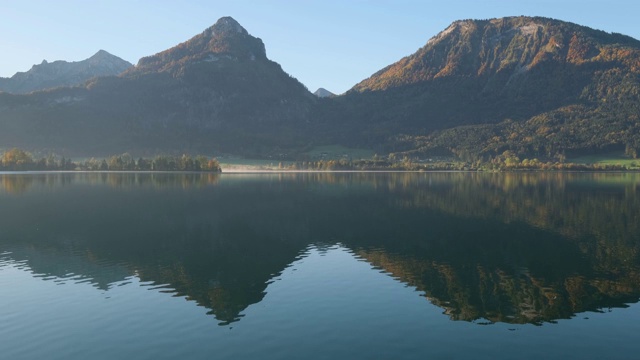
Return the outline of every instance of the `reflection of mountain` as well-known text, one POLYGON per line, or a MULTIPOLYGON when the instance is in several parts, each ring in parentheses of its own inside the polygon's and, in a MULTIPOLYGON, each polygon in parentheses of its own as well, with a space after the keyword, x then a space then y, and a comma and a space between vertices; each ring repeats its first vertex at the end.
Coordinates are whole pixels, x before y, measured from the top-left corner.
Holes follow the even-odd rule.
POLYGON ((374 223, 388 221, 403 225, 393 233, 383 234, 374 229, 377 235, 367 234, 347 243, 358 249, 362 257, 386 270, 398 278, 423 290, 433 303, 445 308, 453 319, 471 320, 485 318, 495 321, 518 322, 536 322, 569 317, 577 312, 613 306, 623 306, 627 302, 636 302, 640 294, 640 255, 640 198, 636 195, 640 180, 638 174, 475 174, 449 173, 399 179, 388 184, 399 207, 417 210, 399 214, 396 218, 388 217, 368 220, 374 223), (410 218, 421 212, 424 220, 410 218), (375 241, 391 237, 394 241, 375 241), (423 212, 429 208, 436 213, 423 212))
POLYGON ((58 282, 71 281, 79 283, 90 283, 95 287, 102 290, 108 290, 114 284, 134 274, 122 264, 115 263, 95 256, 90 250, 78 251, 70 246, 64 246, 63 242, 54 247, 40 247, 36 248, 26 247, 5 248, 6 254, 0 254, 0 268, 4 260, 19 259, 27 263, 30 269, 35 270, 36 274, 51 276, 58 282))
POLYGON ((425 174, 293 174, 250 176, 237 175, 125 174, 2 175, 3 188, 20 190, 0 192, 0 250, 11 249, 16 260, 26 260, 34 272, 62 276, 71 273, 88 276, 102 288, 135 272, 143 281, 165 284, 207 308, 222 322, 234 321, 248 305, 262 301, 268 282, 289 265, 311 243, 342 243, 376 266, 425 293, 430 302, 442 307, 453 319, 472 320, 481 318, 512 323, 539 322, 570 317, 575 313, 636 302, 640 294, 640 259, 638 175, 606 174, 487 174, 433 173, 425 174))
MULTIPOLYGON (((594 270, 600 266, 595 259, 584 258, 578 247, 559 236, 518 224, 514 225, 492 224, 488 227, 477 221, 461 221, 449 224, 461 230, 439 235, 438 240, 414 241, 414 247, 423 251, 409 252, 391 244, 360 249, 359 255, 371 263, 384 269, 395 277, 422 290, 431 302, 444 308, 446 313, 454 320, 474 320, 483 318, 493 322, 532 323, 572 317, 576 312, 595 311, 603 307, 622 307, 625 303, 636 302, 640 296, 640 273, 631 266, 627 272, 610 273, 594 270), (477 227, 477 232, 470 232, 468 226, 477 227)), ((396 239, 406 247, 412 240, 396 239)))
MULTIPOLYGON (((164 185, 159 192, 154 186, 159 184, 144 177, 142 182, 133 181, 133 174, 109 175, 123 178, 115 182, 108 176, 104 179, 91 176, 50 176, 46 178, 55 183, 55 191, 51 191, 43 175, 32 181, 43 185, 34 187, 20 196, 10 195, 3 198, 0 207, 0 226, 3 230, 0 242, 12 250, 20 246, 30 247, 32 251, 12 251, 17 260, 33 260, 33 249, 53 256, 43 255, 28 263, 34 272, 64 277, 69 273, 79 274, 92 266, 81 263, 70 263, 60 266, 56 263, 70 254, 86 257, 87 262, 107 265, 122 264, 130 270, 112 281, 123 280, 125 276, 135 272, 141 280, 170 285, 180 295, 185 295, 211 310, 221 321, 233 321, 246 306, 261 300, 268 281, 291 262, 305 246, 278 236, 277 227, 285 228, 281 222, 262 223, 259 218, 245 218, 247 201, 242 201, 242 194, 235 192, 223 192, 214 187, 186 186, 204 184, 210 177, 205 174, 179 175, 163 174, 164 185), (267 227, 273 227, 276 232, 261 233, 267 227)), ((277 206, 279 200, 248 190, 246 194, 248 200, 255 195, 265 201, 264 205, 251 206, 256 213, 269 213, 270 206, 277 206)), ((91 277, 101 287, 100 274, 93 270, 87 277, 91 277)))

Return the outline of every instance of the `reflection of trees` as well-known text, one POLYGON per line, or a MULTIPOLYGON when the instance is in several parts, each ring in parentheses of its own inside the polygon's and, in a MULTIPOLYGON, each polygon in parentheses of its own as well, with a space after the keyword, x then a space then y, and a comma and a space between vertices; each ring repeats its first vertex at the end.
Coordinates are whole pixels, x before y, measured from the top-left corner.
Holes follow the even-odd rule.
MULTIPOLYGON (((98 265, 119 264, 146 281, 165 284, 210 310, 222 322, 236 321, 241 311, 249 305, 261 301, 269 281, 295 259, 300 252, 313 242, 340 242, 355 250, 360 256, 424 292, 430 301, 443 308, 453 319, 468 320, 484 318, 494 321, 524 323, 566 318, 578 312, 637 301, 640 294, 640 259, 638 179, 635 174, 477 174, 453 173, 389 174, 308 174, 250 175, 92 173, 33 175, 25 191, 16 196, 0 196, 0 241, 15 247, 26 243, 31 249, 54 255, 29 265, 36 271, 53 272, 57 267, 45 265, 60 256, 72 254, 98 265)), ((95 267, 77 265, 76 273, 95 271, 95 267)), ((13 176, 4 175, 3 180, 19 181, 13 176)))
POLYGON ((185 189, 192 187, 202 187, 217 184, 220 175, 216 173, 186 173, 176 174, 157 172, 129 172, 123 173, 113 172, 61 173, 20 174, 0 174, 0 180, 2 184, 2 189, 8 193, 13 194, 20 194, 26 191, 33 186, 45 187, 58 186, 72 183, 98 185, 108 185, 115 188, 122 189, 130 189, 141 186, 150 186, 161 189, 163 188, 180 187, 185 189))
POLYGON ((29 176, 19 175, 0 175, 0 180, 2 184, 2 188, 6 193, 11 194, 20 194, 25 192, 30 186, 33 181, 33 177, 29 176))
POLYGON ((505 223, 524 222, 532 226, 560 233, 578 244, 582 252, 591 256, 597 256, 605 268, 612 268, 624 264, 631 260, 638 260, 638 236, 640 229, 640 174, 609 174, 595 173, 591 174, 523 173, 501 174, 443 174, 428 177, 429 186, 418 186, 416 191, 400 192, 400 206, 437 209, 456 216, 486 219, 496 218, 505 223))

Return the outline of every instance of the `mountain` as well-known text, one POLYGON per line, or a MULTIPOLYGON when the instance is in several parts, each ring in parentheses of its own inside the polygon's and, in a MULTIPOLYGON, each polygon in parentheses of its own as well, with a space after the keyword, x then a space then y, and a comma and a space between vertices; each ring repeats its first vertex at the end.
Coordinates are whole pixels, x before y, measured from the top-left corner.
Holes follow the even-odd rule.
POLYGON ((230 153, 263 158, 299 158, 315 145, 340 145, 373 149, 378 153, 420 158, 444 155, 476 162, 507 158, 561 160, 567 156, 614 151, 634 156, 640 153, 640 41, 620 34, 611 34, 570 23, 539 17, 511 17, 498 19, 456 21, 413 54, 385 67, 340 96, 319 98, 267 57, 264 43, 230 17, 225 17, 184 43, 144 58, 118 76, 98 77, 79 87, 61 88, 24 95, 0 93, 0 145, 4 148, 19 147, 31 150, 88 156, 128 152, 144 155, 163 153, 230 153))
POLYGON ((70 154, 103 155, 127 151, 137 154, 178 153, 211 153, 226 152, 256 156, 283 156, 292 148, 298 149, 306 144, 311 110, 317 100, 301 83, 283 71, 280 65, 268 59, 263 42, 250 34, 232 18, 225 17, 218 20, 214 25, 187 41, 157 54, 140 59, 138 64, 117 77, 94 78, 82 88, 63 89, 24 96, 0 94, 1 124, 6 131, 0 134, 0 143, 5 147, 15 146, 31 149, 52 149, 70 154))
POLYGON ((142 58, 135 67, 129 70, 126 75, 131 76, 148 73, 167 72, 177 74, 190 64, 194 64, 202 62, 222 63, 226 62, 267 61, 265 46, 261 40, 252 36, 236 21, 230 17, 222 17, 214 25, 191 39, 174 47, 154 55, 142 58))
POLYGON ((31 92, 64 86, 78 86, 83 84, 91 78, 103 76, 115 76, 134 65, 126 61, 103 50, 99 50, 96 54, 87 59, 77 62, 55 61, 50 63, 45 60, 41 64, 33 66, 29 71, 23 72, 19 72, 10 78, 0 78, 0 91, 18 94, 23 94, 31 92))
POLYGON ((536 17, 510 17, 501 19, 457 21, 431 39, 418 51, 382 69, 356 85, 334 105, 331 115, 344 114, 340 121, 353 131, 359 131, 358 145, 383 144, 384 150, 421 154, 450 154, 474 159, 499 155, 508 149, 521 156, 551 157, 558 153, 577 153, 640 148, 638 113, 640 109, 640 41, 623 35, 611 34, 558 20, 536 17))
POLYGON ((318 88, 313 94, 320 98, 328 97, 332 97, 336 95, 335 94, 323 88, 318 88))

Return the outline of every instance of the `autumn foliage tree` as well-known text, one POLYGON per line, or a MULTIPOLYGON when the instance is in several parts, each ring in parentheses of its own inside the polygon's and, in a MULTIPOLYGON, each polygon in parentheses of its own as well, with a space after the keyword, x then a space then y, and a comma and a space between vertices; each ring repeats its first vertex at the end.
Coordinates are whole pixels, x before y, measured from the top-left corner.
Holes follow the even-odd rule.
POLYGON ((1 162, 2 168, 9 170, 27 170, 34 162, 31 154, 21 149, 14 148, 2 154, 1 162))

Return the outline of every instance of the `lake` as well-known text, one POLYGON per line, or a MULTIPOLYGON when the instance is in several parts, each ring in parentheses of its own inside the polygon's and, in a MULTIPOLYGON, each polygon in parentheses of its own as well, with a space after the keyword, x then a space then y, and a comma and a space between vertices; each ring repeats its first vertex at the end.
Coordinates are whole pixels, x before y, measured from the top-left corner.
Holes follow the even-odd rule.
POLYGON ((229 174, 88 173, 0 174, 0 335, 2 359, 357 359, 636 358, 640 347, 640 174, 628 173, 335 173, 229 174))

